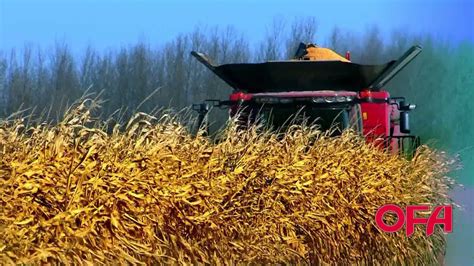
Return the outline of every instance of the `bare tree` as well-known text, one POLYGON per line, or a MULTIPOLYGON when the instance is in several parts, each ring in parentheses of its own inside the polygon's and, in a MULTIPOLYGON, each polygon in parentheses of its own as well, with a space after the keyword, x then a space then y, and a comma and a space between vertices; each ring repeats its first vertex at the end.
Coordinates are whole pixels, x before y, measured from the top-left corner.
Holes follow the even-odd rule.
POLYGON ((84 89, 88 88, 93 85, 93 73, 95 65, 97 60, 96 51, 90 46, 88 46, 83 57, 81 62, 80 77, 80 85, 82 89, 84 89))
POLYGON ((320 40, 316 40, 316 34, 318 27, 316 18, 312 17, 305 18, 295 18, 291 26, 289 34, 286 39, 286 58, 292 58, 300 43, 303 42, 307 43, 312 42, 318 44, 320 40))
POLYGON ((3 53, 0 52, 0 116, 5 116, 7 113, 7 65, 7 61, 3 53))
POLYGON ((285 39, 286 21, 281 17, 275 17, 270 27, 266 29, 266 33, 264 38, 259 45, 256 54, 256 59, 259 61, 265 61, 282 59, 284 55, 283 52, 284 48, 283 44, 285 39))
POLYGON ((371 64, 381 63, 383 52, 384 54, 384 45, 380 31, 378 27, 372 26, 363 37, 361 47, 362 48, 361 52, 360 63, 371 64))

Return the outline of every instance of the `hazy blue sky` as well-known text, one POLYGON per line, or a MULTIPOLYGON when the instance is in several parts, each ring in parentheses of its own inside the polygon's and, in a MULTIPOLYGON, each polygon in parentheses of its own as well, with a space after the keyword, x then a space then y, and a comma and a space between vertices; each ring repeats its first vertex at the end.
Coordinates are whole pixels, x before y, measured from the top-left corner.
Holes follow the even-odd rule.
POLYGON ((457 41, 465 39, 474 40, 473 20, 474 10, 474 0, 409 0, 323 1, 241 0, 204 0, 200 1, 170 0, 155 1, 135 0, 103 0, 99 1, 85 0, 0 0, 0 49, 8 49, 12 47, 22 47, 25 42, 48 46, 56 40, 65 40, 78 50, 89 43, 100 49, 114 47, 134 42, 141 38, 154 43, 161 43, 174 37, 179 33, 191 31, 196 25, 233 25, 252 41, 259 40, 275 16, 280 16, 291 21, 296 16, 314 16, 318 19, 320 36, 326 37, 335 24, 346 30, 362 31, 370 25, 377 24, 385 33, 395 28, 401 28, 413 32, 427 32, 457 41))

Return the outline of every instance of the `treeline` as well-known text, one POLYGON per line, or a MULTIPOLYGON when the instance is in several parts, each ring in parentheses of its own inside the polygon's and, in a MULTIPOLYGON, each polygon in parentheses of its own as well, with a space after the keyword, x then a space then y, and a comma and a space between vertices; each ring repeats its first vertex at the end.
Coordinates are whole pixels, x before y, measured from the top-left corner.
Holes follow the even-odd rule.
POLYGON ((226 99, 231 91, 228 86, 189 55, 192 50, 204 52, 217 63, 253 62, 288 58, 292 56, 299 42, 313 42, 319 45, 331 48, 344 55, 346 51, 351 51, 352 61, 365 64, 376 64, 395 59, 413 44, 423 45, 423 52, 414 62, 387 86, 393 96, 405 96, 419 106, 413 114, 413 130, 426 139, 439 139, 438 145, 455 152, 462 151, 470 163, 470 172, 474 173, 473 163, 474 129, 474 105, 472 101, 474 94, 474 43, 455 44, 430 37, 407 34, 401 30, 392 32, 388 38, 375 27, 369 28, 361 35, 334 28, 329 36, 319 36, 316 18, 308 17, 289 22, 281 19, 275 19, 259 42, 252 42, 241 32, 232 27, 197 28, 189 33, 181 34, 168 43, 160 44, 140 43, 115 50, 98 51, 89 46, 81 55, 75 55, 67 44, 58 42, 52 50, 47 51, 26 46, 20 51, 0 51, 0 116, 5 117, 19 110, 35 107, 36 112, 47 113, 50 119, 58 119, 68 105, 86 92, 100 94, 105 101, 101 108, 104 119, 120 109, 124 118, 136 111, 150 112, 158 107, 171 107, 179 109, 206 99, 226 99))
POLYGON ((5 116, 23 108, 35 107, 39 110, 51 109, 54 113, 61 114, 67 105, 82 95, 85 91, 98 93, 102 91, 102 98, 107 100, 102 109, 104 118, 120 108, 127 108, 129 114, 139 108, 143 111, 149 111, 158 106, 181 108, 208 98, 227 98, 230 91, 228 86, 189 55, 192 50, 203 51, 218 64, 236 62, 261 61, 290 58, 300 42, 315 42, 320 45, 332 47, 344 54, 346 50, 351 50, 354 61, 369 63, 381 62, 396 55, 410 44, 401 42, 386 48, 377 28, 370 29, 364 37, 351 35, 336 28, 327 40, 317 35, 317 24, 315 18, 304 18, 288 23, 281 19, 275 19, 259 43, 251 45, 249 41, 242 33, 231 27, 221 28, 198 28, 189 33, 179 35, 173 40, 167 43, 158 45, 146 43, 140 43, 115 50, 99 51, 90 46, 80 55, 74 54, 68 44, 58 42, 52 49, 45 51, 28 45, 19 50, 0 52, 0 115, 5 116), (141 104, 144 99, 148 100, 141 104))
POLYGON ((102 93, 102 98, 106 100, 102 109, 104 118, 121 108, 127 108, 129 114, 135 110, 144 99, 150 98, 139 108, 143 111, 149 111, 156 106, 171 106, 180 108, 206 96, 216 97, 222 95, 215 89, 219 87, 227 88, 220 81, 201 67, 189 54, 192 49, 204 50, 219 61, 246 61, 250 58, 248 45, 243 38, 235 38, 236 31, 229 28, 224 31, 216 30, 206 35, 202 30, 198 29, 192 33, 181 35, 171 42, 161 46, 154 47, 146 43, 140 43, 113 51, 97 51, 89 46, 81 56, 74 56, 67 44, 59 43, 50 51, 37 50, 27 46, 20 53, 13 51, 9 54, 4 53, 0 60, 0 70, 1 94, 3 99, 1 111, 4 116, 26 107, 35 107, 39 110, 52 109, 54 113, 61 114, 66 106, 86 92, 93 93, 102 93))

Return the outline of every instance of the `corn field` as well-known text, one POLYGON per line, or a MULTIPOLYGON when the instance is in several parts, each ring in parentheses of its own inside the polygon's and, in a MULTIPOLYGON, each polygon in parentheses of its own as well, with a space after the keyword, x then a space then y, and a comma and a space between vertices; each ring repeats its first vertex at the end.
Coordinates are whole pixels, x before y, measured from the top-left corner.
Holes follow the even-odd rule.
POLYGON ((21 118, 0 122, 0 264, 173 264, 259 264, 263 263, 308 264, 373 264, 377 265, 400 264, 433 264, 444 247, 444 238, 439 227, 432 237, 426 237, 422 226, 416 228, 414 235, 408 239, 403 231, 391 234, 380 231, 375 224, 375 213, 380 206, 391 203, 403 206, 414 204, 445 204, 450 202, 447 192, 452 183, 448 176, 452 162, 441 152, 422 146, 411 161, 373 147, 352 131, 348 131, 336 138, 309 125, 294 125, 279 134, 256 126, 244 131, 238 130, 233 121, 221 132, 217 143, 200 134, 193 134, 172 115, 153 116, 139 112, 126 124, 108 128, 105 123, 92 118, 93 101, 85 100, 72 107, 58 124, 28 124, 21 118))

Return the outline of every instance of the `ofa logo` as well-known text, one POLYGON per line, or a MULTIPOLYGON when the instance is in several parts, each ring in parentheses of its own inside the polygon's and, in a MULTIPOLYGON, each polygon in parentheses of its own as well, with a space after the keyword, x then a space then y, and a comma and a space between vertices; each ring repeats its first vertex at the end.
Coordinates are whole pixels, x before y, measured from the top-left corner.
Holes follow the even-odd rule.
POLYGON ((405 224, 406 228, 406 236, 409 237, 414 233, 415 224, 422 224, 426 225, 426 236, 429 236, 433 234, 435 225, 443 225, 443 231, 446 233, 452 233, 452 205, 435 206, 428 218, 424 217, 417 217, 415 213, 425 213, 430 212, 430 207, 425 205, 411 205, 406 207, 406 215, 403 209, 396 205, 392 204, 387 204, 378 209, 375 218, 378 228, 385 232, 391 233, 399 231, 405 224), (384 222, 384 217, 386 213, 393 213, 396 217, 396 222, 393 224, 388 224, 384 222), (442 211, 443 215, 441 216, 442 211))

